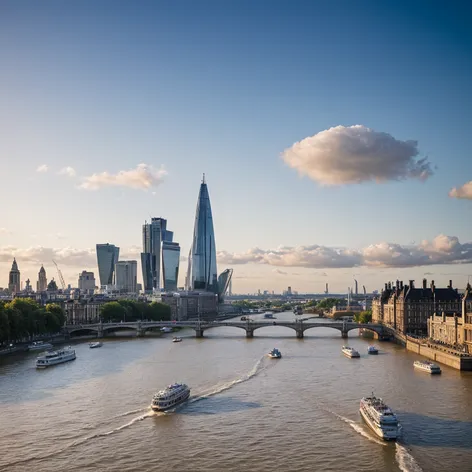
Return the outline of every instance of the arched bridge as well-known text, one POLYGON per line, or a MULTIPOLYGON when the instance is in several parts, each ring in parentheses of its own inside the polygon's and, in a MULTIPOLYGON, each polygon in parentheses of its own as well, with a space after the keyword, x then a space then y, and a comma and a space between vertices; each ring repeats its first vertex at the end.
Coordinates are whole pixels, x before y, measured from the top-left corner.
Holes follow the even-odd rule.
POLYGON ((252 338, 256 330, 264 327, 275 326, 281 326, 293 329, 296 333, 297 338, 303 338, 306 330, 314 328, 331 328, 339 330, 343 338, 347 338, 349 331, 356 329, 363 329, 375 332, 382 338, 388 334, 382 325, 373 323, 337 322, 305 322, 301 320, 291 321, 256 321, 251 320, 247 321, 175 321, 171 322, 167 321, 145 321, 110 323, 82 324, 66 325, 64 328, 65 333, 71 335, 80 331, 87 331, 96 333, 98 337, 106 336, 107 332, 122 330, 135 330, 138 336, 143 336, 146 331, 157 328, 189 328, 194 329, 196 333, 196 337, 203 337, 204 331, 217 327, 232 327, 243 329, 246 333, 246 337, 252 338))

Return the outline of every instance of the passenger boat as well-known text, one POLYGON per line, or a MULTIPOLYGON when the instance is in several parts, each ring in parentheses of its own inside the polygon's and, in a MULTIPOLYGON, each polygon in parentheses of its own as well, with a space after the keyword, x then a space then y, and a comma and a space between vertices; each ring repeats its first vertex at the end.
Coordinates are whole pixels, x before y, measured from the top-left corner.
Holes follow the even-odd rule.
POLYGON ((396 416, 390 408, 385 404, 381 398, 377 398, 373 393, 370 397, 365 397, 360 400, 360 411, 361 415, 372 430, 381 438, 385 440, 396 440, 400 434, 400 427, 396 416))
POLYGON ((164 333, 171 333, 173 331, 171 327, 162 327, 160 331, 164 333))
POLYGON ((175 407, 180 404, 184 402, 189 398, 190 394, 190 388, 185 384, 175 383, 170 385, 165 389, 158 392, 153 396, 152 400, 151 407, 153 411, 165 411, 175 407))
POLYGON ((172 342, 176 342, 175 343, 183 341, 182 340, 182 338, 180 337, 174 337, 172 340, 172 342))
POLYGON ((47 350, 53 348, 53 345, 50 343, 46 343, 42 341, 39 341, 35 342, 31 343, 33 344, 28 345, 28 349, 31 350, 47 350))
POLYGON ((367 350, 368 354, 374 354, 374 355, 378 354, 379 351, 376 346, 370 345, 372 346, 369 346, 367 350))
POLYGON ((438 365, 433 363, 434 362, 426 361, 415 361, 414 363, 414 367, 420 370, 426 371, 427 372, 431 374, 439 374, 441 373, 441 369, 438 365))
POLYGON ((360 356, 359 352, 353 348, 352 348, 348 346, 343 346, 342 349, 342 353, 346 356, 350 358, 359 358, 360 356))
POLYGON ((36 368, 45 368, 50 366, 59 364, 74 360, 76 359, 76 355, 75 350, 70 348, 53 351, 49 351, 42 355, 37 358, 36 363, 36 368))
POLYGON ((98 341, 99 342, 93 342, 89 343, 89 347, 92 348, 97 348, 102 347, 103 343, 98 341))
POLYGON ((270 358, 279 359, 282 357, 281 353, 277 348, 273 348, 268 354, 268 355, 270 358))

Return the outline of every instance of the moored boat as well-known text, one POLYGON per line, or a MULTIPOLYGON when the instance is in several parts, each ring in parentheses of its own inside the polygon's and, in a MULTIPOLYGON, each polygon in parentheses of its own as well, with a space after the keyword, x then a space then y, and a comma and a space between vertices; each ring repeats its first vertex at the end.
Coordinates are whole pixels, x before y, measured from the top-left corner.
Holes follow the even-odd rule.
POLYGON ((385 440, 396 440, 400 434, 400 430, 399 423, 396 416, 390 408, 384 403, 382 399, 377 397, 373 394, 369 397, 365 397, 360 400, 360 412, 362 417, 373 431, 381 438, 385 440))
POLYGON ((343 346, 342 349, 342 353, 346 356, 350 358, 359 358, 360 356, 359 352, 353 348, 352 348, 348 346, 343 346))
POLYGON ((59 364, 74 360, 76 359, 76 355, 75 350, 70 348, 61 349, 54 351, 49 351, 42 355, 37 358, 36 363, 36 368, 45 368, 50 366, 59 364))
POLYGON ((368 354, 372 354, 374 355, 378 354, 379 351, 377 347, 373 345, 369 346, 367 350, 368 354))
POLYGON ((182 338, 180 337, 174 337, 172 340, 172 342, 176 342, 175 343, 183 341, 182 340, 182 338))
POLYGON ((102 347, 103 343, 99 341, 95 342, 90 342, 89 345, 90 348, 97 348, 102 347))
POLYGON ((276 319, 276 318, 272 312, 267 312, 264 314, 264 318, 267 319, 276 319))
POLYGON ((441 368, 436 364, 432 362, 428 361, 415 361, 414 363, 414 367, 420 370, 426 371, 427 372, 431 374, 440 374, 441 372, 441 368))
POLYGON ((182 403, 188 399, 190 395, 190 388, 186 384, 180 383, 175 383, 170 385, 165 389, 158 392, 152 397, 151 407, 153 411, 165 411, 173 408, 182 403))
POLYGON ((280 359, 282 356, 281 352, 276 348, 273 348, 268 354, 269 357, 271 358, 280 359))
POLYGON ((47 343, 42 341, 36 341, 29 345, 28 346, 28 350, 47 350, 53 348, 53 346, 51 343, 47 343))

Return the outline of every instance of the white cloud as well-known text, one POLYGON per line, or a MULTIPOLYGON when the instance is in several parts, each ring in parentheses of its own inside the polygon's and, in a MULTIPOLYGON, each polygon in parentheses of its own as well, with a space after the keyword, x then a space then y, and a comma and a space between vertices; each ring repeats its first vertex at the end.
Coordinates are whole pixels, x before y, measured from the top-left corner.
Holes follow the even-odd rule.
POLYGON ((112 174, 105 172, 98 174, 93 174, 85 178, 79 188, 90 190, 96 190, 105 187, 118 186, 146 190, 157 186, 162 183, 167 173, 163 168, 155 169, 153 166, 141 163, 136 168, 112 174))
POLYGON ((348 127, 339 126, 328 129, 306 138, 296 143, 282 153, 282 157, 289 166, 297 170, 302 175, 306 175, 315 181, 325 185, 357 184, 367 181, 382 182, 403 180, 412 178, 421 180, 425 180, 433 174, 431 166, 426 158, 417 159, 419 153, 416 141, 402 141, 396 139, 388 133, 378 132, 361 125, 356 125, 348 127))
POLYGON ((423 241, 417 245, 405 245, 383 242, 371 245, 361 250, 340 248, 333 248, 317 245, 293 247, 281 247, 271 250, 256 248, 241 254, 232 254, 224 251, 218 253, 218 263, 232 265, 249 263, 264 264, 280 267, 303 267, 316 269, 366 267, 382 267, 401 268, 442 264, 457 264, 472 263, 472 243, 460 243, 457 237, 453 236, 439 235, 431 241, 423 241))
POLYGON ((288 273, 284 271, 281 270, 281 269, 275 268, 277 269, 273 269, 272 272, 277 274, 280 275, 288 275, 288 273))
POLYGON ((69 166, 63 168, 57 173, 60 175, 65 175, 70 177, 74 177, 76 176, 76 172, 75 169, 69 166))
POLYGON ((50 263, 53 259, 59 264, 78 267, 88 267, 96 265, 96 257, 95 250, 91 249, 57 248, 48 248, 40 246, 25 248, 19 248, 11 246, 0 247, 0 262, 10 262, 15 256, 20 265, 20 261, 31 263, 50 263))
POLYGON ((472 181, 469 181, 460 187, 456 187, 452 188, 449 194, 450 197, 460 199, 465 199, 472 200, 472 181))
POLYGON ((36 172, 43 173, 47 172, 48 170, 48 166, 45 164, 41 165, 36 169, 36 172))

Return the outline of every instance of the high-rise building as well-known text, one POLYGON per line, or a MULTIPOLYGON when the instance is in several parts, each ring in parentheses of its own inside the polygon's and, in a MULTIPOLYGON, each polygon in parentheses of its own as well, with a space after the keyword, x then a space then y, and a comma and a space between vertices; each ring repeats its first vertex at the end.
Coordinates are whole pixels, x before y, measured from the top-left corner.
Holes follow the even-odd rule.
POLYGON ((119 258, 119 248, 112 244, 107 243, 105 244, 96 244, 97 260, 98 268, 99 272, 100 284, 102 287, 109 286, 114 284, 114 273, 115 265, 119 258))
POLYGON ((216 248, 211 207, 207 185, 203 176, 198 198, 195 219, 193 239, 189 255, 188 267, 186 283, 187 290, 207 291, 215 293, 218 293, 218 281, 216 255, 216 248))
POLYGON ((115 266, 116 288, 118 290, 127 293, 137 293, 137 261, 133 260, 129 261, 121 261, 117 262, 115 266))
POLYGON ((180 246, 178 243, 169 241, 163 241, 162 246, 162 271, 164 282, 164 289, 166 292, 177 291, 180 257, 180 246))
POLYGON ((96 284, 95 278, 93 272, 89 272, 84 270, 80 275, 79 273, 78 283, 78 287, 80 291, 94 291, 96 284))
POLYGON ((37 288, 37 292, 45 292, 47 289, 47 285, 48 285, 47 281, 46 272, 43 266, 42 264, 38 274, 37 288))
POLYGON ((21 290, 20 277, 20 273, 15 257, 13 262, 11 270, 9 274, 9 284, 8 286, 10 293, 16 293, 20 291, 21 290))
POLYGON ((218 293, 219 303, 223 302, 223 298, 227 291, 232 279, 233 269, 227 269, 221 273, 218 278, 218 285, 219 289, 218 293))
MULTIPOLYGON (((142 228, 143 238, 143 253, 141 253, 141 261, 143 276, 144 288, 145 292, 159 291, 161 287, 160 273, 161 261, 161 250, 162 241, 169 237, 167 234, 167 221, 163 218, 152 218, 150 223, 145 222, 142 228)), ((171 236, 173 232, 169 232, 171 236)))

